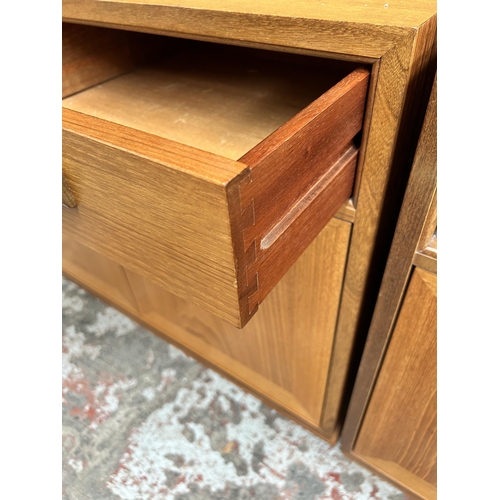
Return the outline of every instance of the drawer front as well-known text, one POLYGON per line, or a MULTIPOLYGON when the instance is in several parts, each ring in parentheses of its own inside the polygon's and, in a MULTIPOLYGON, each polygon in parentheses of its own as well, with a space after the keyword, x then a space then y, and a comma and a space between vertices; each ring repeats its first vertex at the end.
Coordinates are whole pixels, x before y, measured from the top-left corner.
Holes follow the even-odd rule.
POLYGON ((245 167, 234 162, 214 157, 171 142, 84 115, 79 115, 79 124, 65 120, 63 132, 63 168, 66 180, 77 202, 77 208, 63 208, 63 231, 93 249, 145 276, 181 296, 202 304, 230 322, 237 321, 238 300, 233 252, 225 182, 245 167))
MULTIPOLYGON (((163 67, 116 79, 63 101, 63 172, 78 207, 63 209, 63 230, 78 240, 183 298, 193 302, 237 327, 242 327, 253 315, 262 301, 351 194, 358 151, 353 140, 361 129, 369 72, 363 69, 355 69, 240 158, 227 158, 192 145, 172 140, 168 130, 149 129, 151 103, 135 97, 142 92, 157 99, 153 104, 167 113, 170 100, 161 93, 166 86, 160 78, 177 78, 186 88, 202 86, 207 79, 221 78, 225 82, 226 74, 202 68, 204 72, 193 75, 183 56, 183 64, 163 67)), ((241 101, 241 95, 232 96, 230 90, 235 81, 214 86, 219 100, 229 99, 222 107, 231 108, 241 101)), ((262 92, 249 85, 248 92, 260 96, 262 92)), ((192 98, 190 105, 203 105, 203 101, 192 98)), ((266 62, 262 67, 270 72, 273 66, 266 62)), ((186 90, 183 98, 190 100, 186 90)))

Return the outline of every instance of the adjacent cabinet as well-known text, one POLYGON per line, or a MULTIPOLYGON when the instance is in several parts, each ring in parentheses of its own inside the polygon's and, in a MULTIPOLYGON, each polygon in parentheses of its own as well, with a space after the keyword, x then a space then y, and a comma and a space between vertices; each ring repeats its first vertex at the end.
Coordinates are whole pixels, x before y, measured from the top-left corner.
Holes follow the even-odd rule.
POLYGON ((437 335, 437 228, 436 205, 436 83, 434 85, 412 170, 376 307, 342 435, 342 449, 350 456, 418 498, 436 499, 437 475, 437 380, 436 369, 437 335))
MULTIPOLYGON (((326 2, 174 0, 144 3, 135 1, 63 0, 63 215, 63 271, 66 276, 231 379, 332 444, 339 435, 382 278, 431 89, 436 57, 436 5, 430 0, 401 0, 397 5, 345 0, 326 2)), ((415 270, 402 309, 410 311, 423 301, 431 308, 432 278, 415 270)), ((393 391, 391 381, 386 379, 377 391, 393 391)), ((395 347, 394 364, 399 361, 402 347, 395 347)), ((424 244, 418 258, 426 260, 424 244)))

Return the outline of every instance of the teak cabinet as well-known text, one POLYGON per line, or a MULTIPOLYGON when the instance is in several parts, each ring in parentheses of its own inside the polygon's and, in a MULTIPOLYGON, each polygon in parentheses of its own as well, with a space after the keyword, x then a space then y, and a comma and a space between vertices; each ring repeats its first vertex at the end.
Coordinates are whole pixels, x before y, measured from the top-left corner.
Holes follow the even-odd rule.
POLYGON ((63 0, 63 273, 148 327, 180 346, 332 443, 338 435, 359 353, 370 320, 424 113, 421 103, 428 98, 435 59, 436 18, 434 2, 402 2, 395 8, 376 4, 263 2, 163 2, 145 4, 131 1, 63 0))
POLYGON ((357 377, 342 436, 342 447, 347 454, 416 497, 427 500, 436 498, 437 478, 437 383, 436 367, 437 335, 437 235, 436 198, 436 84, 434 86, 409 182, 388 261, 359 371, 357 377))

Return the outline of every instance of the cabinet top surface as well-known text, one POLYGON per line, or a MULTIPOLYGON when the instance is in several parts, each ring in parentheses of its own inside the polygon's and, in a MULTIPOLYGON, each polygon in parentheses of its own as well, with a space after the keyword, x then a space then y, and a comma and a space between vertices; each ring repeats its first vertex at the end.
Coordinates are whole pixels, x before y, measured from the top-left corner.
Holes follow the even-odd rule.
POLYGON ((120 5, 138 6, 142 4, 145 8, 158 7, 164 7, 166 17, 171 9, 190 9, 231 14, 235 16, 244 15, 270 16, 288 19, 312 19, 324 21, 374 25, 385 27, 396 27, 417 28, 436 13, 436 0, 277 0, 213 0, 209 2, 205 0, 63 0, 63 18, 69 17, 64 8, 73 9, 79 5, 100 4, 104 8, 112 9, 120 5))

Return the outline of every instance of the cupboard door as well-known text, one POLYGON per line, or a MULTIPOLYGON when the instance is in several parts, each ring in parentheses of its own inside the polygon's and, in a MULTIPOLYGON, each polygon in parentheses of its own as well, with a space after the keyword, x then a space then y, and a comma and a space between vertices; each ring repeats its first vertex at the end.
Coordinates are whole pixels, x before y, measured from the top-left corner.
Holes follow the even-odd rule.
POLYGON ((318 432, 322 432, 319 427, 330 360, 350 233, 351 224, 333 218, 326 227, 283 278, 261 306, 259 312, 247 326, 240 330, 195 305, 177 297, 150 281, 131 271, 126 271, 137 299, 141 317, 146 323, 178 345, 187 349, 199 359, 225 374, 291 416, 297 418, 318 432))
MULTIPOLYGON (((335 420, 333 430, 324 430, 320 425, 327 382, 351 228, 350 223, 337 219, 332 219, 271 293, 252 322, 242 329, 234 327, 199 307, 176 296, 147 279, 121 266, 69 237, 64 235, 63 266, 64 274, 118 308, 146 327, 194 355, 197 359, 229 377, 284 413, 330 441, 336 440, 339 426, 335 420)), ((340 407, 340 400, 335 404, 340 407)))
POLYGON ((424 498, 436 498, 437 474, 437 454, 436 333, 437 308, 436 291, 436 275, 415 267, 385 356, 353 451, 365 461, 424 498))

